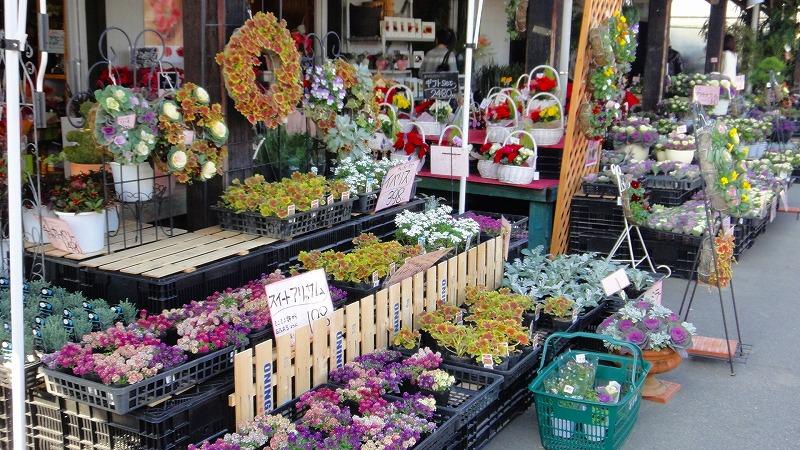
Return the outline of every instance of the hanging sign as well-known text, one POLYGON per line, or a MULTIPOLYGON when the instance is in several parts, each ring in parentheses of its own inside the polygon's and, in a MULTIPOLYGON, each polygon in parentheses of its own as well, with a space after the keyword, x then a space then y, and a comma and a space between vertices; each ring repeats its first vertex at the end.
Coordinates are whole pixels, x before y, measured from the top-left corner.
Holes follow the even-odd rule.
POLYGON ((658 279, 643 295, 643 299, 650 302, 658 305, 662 305, 663 291, 663 279, 658 279))
POLYGON ((441 175, 453 177, 469 176, 469 151, 461 147, 456 147, 432 145, 430 154, 431 156, 431 173, 435 175, 441 175))
POLYGON ((693 87, 692 101, 704 106, 713 106, 718 104, 720 96, 720 88, 717 86, 697 85, 693 87))
POLYGON ((42 226, 43 230, 48 236, 51 245, 57 249, 65 252, 77 254, 83 254, 77 238, 72 232, 68 224, 61 219, 49 217, 42 217, 42 226))
POLYGON ((595 165, 600 161, 601 146, 599 140, 590 140, 587 145, 587 149, 585 159, 585 167, 589 167, 595 165))
POLYGON ((616 271, 602 280, 601 283, 604 291, 607 296, 610 296, 624 289, 630 285, 630 282, 624 269, 621 268, 616 271))
POLYGON ((316 320, 328 316, 334 310, 324 269, 317 269, 276 282, 265 285, 266 293, 275 336, 280 336, 291 332, 299 327, 307 325, 316 320))
POLYGON ((735 79, 733 80, 733 84, 737 91, 741 91, 745 90, 746 84, 746 79, 745 75, 741 74, 743 75, 736 75, 735 79))
POLYGON ((425 99, 447 100, 456 98, 459 91, 458 72, 432 72, 432 73, 422 73, 423 83, 423 95, 425 99))
POLYGON ((418 164, 417 160, 406 163, 392 167, 387 173, 383 180, 375 211, 377 212, 387 208, 409 202, 418 164))

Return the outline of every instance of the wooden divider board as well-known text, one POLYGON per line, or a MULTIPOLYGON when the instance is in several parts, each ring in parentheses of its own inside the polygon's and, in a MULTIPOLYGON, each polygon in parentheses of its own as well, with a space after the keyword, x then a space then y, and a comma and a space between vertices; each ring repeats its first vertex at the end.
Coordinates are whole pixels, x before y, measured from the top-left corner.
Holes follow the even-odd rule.
POLYGON ((597 171, 597 164, 587 167, 585 163, 588 141, 578 124, 578 111, 581 105, 588 100, 587 79, 592 56, 588 38, 589 31, 616 12, 621 10, 622 0, 584 0, 583 15, 577 50, 569 112, 557 197, 550 251, 553 255, 563 253, 567 250, 571 201, 572 197, 577 191, 584 175, 597 171))
POLYGON ((240 352, 234 356, 235 392, 229 396, 229 405, 235 407, 237 427, 258 415, 276 408, 318 385, 327 382, 329 370, 340 367, 360 355, 387 348, 395 334, 403 328, 419 329, 419 318, 426 312, 435 310, 442 299, 443 280, 448 304, 463 304, 466 286, 476 285, 485 279, 487 287, 494 289, 501 283, 504 264, 501 238, 496 238, 393 285, 336 311, 332 315, 295 330, 294 336, 288 334, 264 342, 251 349, 240 352))

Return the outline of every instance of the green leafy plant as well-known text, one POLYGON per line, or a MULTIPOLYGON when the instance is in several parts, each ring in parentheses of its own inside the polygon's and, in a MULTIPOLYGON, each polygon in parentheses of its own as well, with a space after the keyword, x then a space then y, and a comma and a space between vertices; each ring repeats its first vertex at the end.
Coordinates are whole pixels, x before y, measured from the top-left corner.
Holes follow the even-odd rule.
POLYGON ((334 127, 327 131, 325 138, 326 145, 329 151, 333 153, 344 154, 369 154, 368 142, 373 136, 376 125, 373 118, 360 115, 353 119, 345 115, 336 116, 334 127))
POLYGON ((56 211, 73 213, 92 212, 98 212, 103 211, 110 202, 110 196, 114 192, 107 192, 113 189, 109 186, 104 188, 103 183, 103 175, 99 172, 90 172, 87 174, 83 174, 72 176, 68 181, 68 183, 55 186, 50 193, 50 202, 56 211))
POLYGON ((410 350, 415 348, 419 346, 420 334, 418 331, 409 329, 407 328, 403 328, 395 335, 392 342, 395 347, 401 347, 410 350))
POLYGON ((549 297, 545 300, 544 305, 543 312, 551 317, 559 319, 568 319, 572 317, 573 311, 575 304, 573 301, 563 296, 557 297, 549 297))
POLYGON ((104 148, 97 144, 93 131, 89 129, 77 129, 67 132, 67 140, 75 143, 75 145, 65 146, 62 152, 65 159, 70 162, 78 164, 100 164, 103 162, 104 148))
POLYGON ((774 56, 769 56, 757 63, 750 76, 750 80, 755 91, 760 92, 764 90, 770 81, 770 76, 771 72, 774 72, 777 78, 778 82, 783 82, 785 73, 786 65, 781 60, 774 56))

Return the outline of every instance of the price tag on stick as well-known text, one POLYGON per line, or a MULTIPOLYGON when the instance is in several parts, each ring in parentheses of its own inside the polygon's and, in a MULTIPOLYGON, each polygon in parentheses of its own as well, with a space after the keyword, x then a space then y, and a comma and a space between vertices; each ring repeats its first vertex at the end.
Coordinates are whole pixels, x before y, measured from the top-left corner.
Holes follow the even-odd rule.
POLYGON ((621 268, 616 271, 602 280, 601 283, 604 291, 607 296, 610 296, 618 292, 623 290, 631 284, 624 269, 621 268))
POLYGON ((291 332, 299 327, 307 325, 316 320, 327 316, 334 311, 325 273, 323 269, 317 269, 276 282, 264 286, 266 294, 275 336, 280 336, 291 332))

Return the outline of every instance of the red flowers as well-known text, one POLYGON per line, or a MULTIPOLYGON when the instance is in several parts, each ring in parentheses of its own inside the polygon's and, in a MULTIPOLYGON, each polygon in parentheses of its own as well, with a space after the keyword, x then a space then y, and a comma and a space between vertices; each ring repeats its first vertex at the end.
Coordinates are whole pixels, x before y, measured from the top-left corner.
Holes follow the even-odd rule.
POLYGON ((519 151, 523 146, 516 144, 508 144, 498 149, 494 156, 494 163, 500 163, 505 157, 508 162, 513 162, 519 155, 519 151))
POLYGON ((490 120, 495 121, 503 120, 511 118, 511 114, 509 105, 505 102, 498 105, 489 106, 487 111, 487 115, 490 120))
POLYGON ((632 180, 630 184, 632 188, 636 189, 640 188, 640 182, 637 180, 632 180))
POLYGON ((432 104, 433 106, 434 101, 433 99, 429 99, 421 102, 415 105, 415 111, 416 115, 419 115, 428 110, 428 109, 432 104))
POLYGON ((531 110, 530 117, 533 122, 538 122, 540 119, 541 111, 537 109, 532 111, 531 110))
POLYGON ((406 155, 410 155, 416 151, 419 158, 423 158, 429 151, 429 145, 425 143, 420 133, 415 130, 413 130, 408 133, 398 133, 393 147, 397 150, 405 150, 406 155))
POLYGON ((532 93, 545 92, 550 92, 558 85, 555 79, 547 77, 542 74, 539 74, 530 82, 529 87, 532 93))

